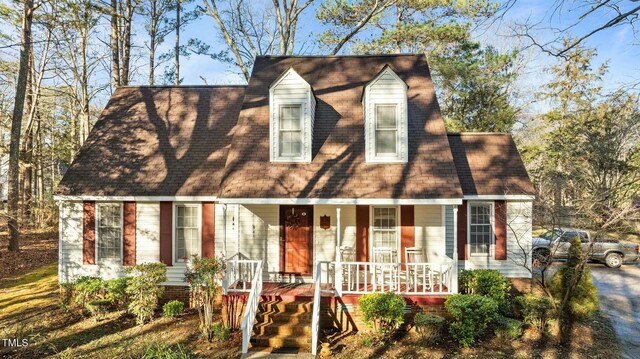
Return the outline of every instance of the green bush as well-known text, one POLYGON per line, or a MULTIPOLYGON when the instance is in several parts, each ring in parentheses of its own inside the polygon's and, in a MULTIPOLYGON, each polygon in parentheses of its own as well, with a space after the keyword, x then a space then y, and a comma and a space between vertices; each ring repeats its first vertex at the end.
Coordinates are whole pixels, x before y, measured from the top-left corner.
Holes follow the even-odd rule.
POLYGON ((575 237, 571 242, 568 259, 564 266, 560 268, 551 281, 550 290, 555 299, 560 302, 560 310, 565 312, 559 315, 569 318, 580 320, 586 319, 594 315, 599 308, 599 303, 597 295, 597 289, 593 283, 589 268, 583 261, 586 261, 579 238, 575 237), (565 308, 562 308, 562 302, 565 296, 569 290, 569 299, 565 308), (571 291, 572 283, 575 283, 571 291))
POLYGON ((496 322, 495 334, 498 339, 507 342, 513 341, 518 339, 522 333, 522 329, 523 323, 518 320, 502 316, 498 316, 496 322))
POLYGON ((213 329, 213 319, 214 307, 216 299, 217 285, 219 280, 225 272, 226 264, 223 258, 204 258, 194 257, 191 262, 185 273, 185 281, 190 284, 192 305, 198 309, 200 323, 199 328, 202 335, 206 340, 211 341, 214 336, 213 329))
POLYGON ((518 305, 523 316, 524 322, 542 332, 546 331, 547 324, 552 315, 552 303, 551 299, 545 296, 540 296, 532 294, 526 294, 528 295, 517 297, 515 300, 516 304, 518 305))
POLYGON ((153 314, 158 305, 158 300, 163 295, 164 288, 159 285, 166 280, 166 266, 161 263, 146 263, 127 268, 128 273, 133 275, 129 280, 125 291, 129 298, 128 310, 134 315, 138 324, 142 325, 153 317, 153 314))
POLYGON ((230 336, 230 328, 226 327, 223 323, 216 323, 212 325, 212 329, 213 337, 222 342, 228 340, 230 336))
POLYGON ((453 322, 450 325, 449 330, 454 340, 465 347, 469 347, 475 343, 478 337, 484 334, 487 327, 494 322, 497 316, 499 309, 498 303, 493 299, 479 295, 461 294, 456 294, 447 298, 445 302, 445 308, 453 318, 453 322))
POLYGON ((445 323, 445 319, 440 316, 428 313, 429 314, 417 313, 414 318, 414 323, 416 330, 420 335, 423 341, 428 344, 433 344, 439 341, 442 335, 445 323))
POLYGON ((107 299, 98 299, 90 301, 86 304, 87 309, 88 309, 92 316, 99 320, 103 318, 105 314, 109 311, 113 303, 107 299))
POLYGON ((75 292, 74 301, 76 304, 80 304, 83 309, 86 308, 86 302, 94 300, 101 299, 101 294, 104 289, 104 282, 101 278, 97 277, 84 276, 79 278, 74 282, 73 287, 73 291, 75 292))
POLYGON ((179 344, 174 347, 172 347, 166 344, 154 344, 147 349, 141 359, 190 359, 194 357, 188 353, 183 346, 179 344))
POLYGON ((177 300, 173 300, 168 302, 163 305, 163 316, 168 317, 175 317, 183 314, 184 308, 184 303, 181 301, 177 300))
POLYGON ((126 307, 127 302, 128 302, 126 290, 130 277, 121 277, 123 278, 112 279, 105 282, 106 290, 106 299, 108 299, 115 305, 119 307, 126 307))
POLYGON ((363 314, 364 321, 373 325, 374 331, 384 337, 391 335, 404 321, 406 303, 403 297, 394 293, 387 292, 385 293, 373 293, 360 296, 359 300, 360 308, 363 314))
POLYGON ((499 271, 491 269, 476 269, 474 270, 462 270, 459 276, 460 292, 464 294, 473 294, 482 295, 491 298, 497 302, 501 311, 505 314, 508 310, 511 286, 510 281, 502 274, 499 271))

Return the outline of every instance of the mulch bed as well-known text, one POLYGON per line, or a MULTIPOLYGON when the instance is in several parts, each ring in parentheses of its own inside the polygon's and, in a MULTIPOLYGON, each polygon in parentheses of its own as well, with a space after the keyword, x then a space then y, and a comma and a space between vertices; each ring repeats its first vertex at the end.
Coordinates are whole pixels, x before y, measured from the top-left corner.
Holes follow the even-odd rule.
POLYGON ((8 252, 8 245, 9 237, 8 232, 0 232, 0 283, 14 278, 20 275, 40 267, 58 261, 58 234, 56 230, 50 228, 39 230, 23 230, 21 234, 20 245, 20 251, 16 252, 8 252))

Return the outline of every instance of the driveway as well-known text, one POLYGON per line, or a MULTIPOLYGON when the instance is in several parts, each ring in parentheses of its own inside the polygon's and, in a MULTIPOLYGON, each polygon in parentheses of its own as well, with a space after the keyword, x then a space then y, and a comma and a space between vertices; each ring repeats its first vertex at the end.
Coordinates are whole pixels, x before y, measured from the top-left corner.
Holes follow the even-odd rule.
POLYGON ((640 357, 640 266, 636 264, 623 266, 619 269, 611 269, 599 264, 592 264, 591 269, 593 281, 598 290, 601 311, 608 316, 612 323, 619 339, 623 358, 635 359, 640 357))

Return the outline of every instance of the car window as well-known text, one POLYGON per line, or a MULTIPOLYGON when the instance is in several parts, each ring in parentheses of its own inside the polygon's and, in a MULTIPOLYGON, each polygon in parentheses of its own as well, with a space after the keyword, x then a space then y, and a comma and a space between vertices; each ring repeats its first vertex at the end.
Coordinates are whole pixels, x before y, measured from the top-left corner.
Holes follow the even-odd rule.
POLYGON ((577 232, 564 232, 561 237, 560 240, 560 241, 565 242, 571 242, 572 239, 580 236, 578 234, 577 232))
POLYGON ((550 230, 539 236, 542 238, 546 240, 552 241, 556 239, 558 236, 558 232, 556 231, 550 230))
POLYGON ((589 243, 589 237, 587 232, 580 232, 580 239, 582 243, 589 243))

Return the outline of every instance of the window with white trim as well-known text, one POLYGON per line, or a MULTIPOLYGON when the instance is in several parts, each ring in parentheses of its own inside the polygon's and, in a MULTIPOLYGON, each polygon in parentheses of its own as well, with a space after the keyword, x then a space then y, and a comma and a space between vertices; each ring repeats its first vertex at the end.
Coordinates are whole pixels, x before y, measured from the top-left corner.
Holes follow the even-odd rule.
POLYGON ((373 207, 373 224, 372 228, 373 248, 388 248, 393 251, 397 251, 398 243, 398 232, 397 225, 398 221, 397 216, 397 207, 373 207))
POLYGON ((493 237, 492 204, 488 203, 473 203, 469 205, 469 239, 470 255, 490 255, 493 242, 493 237))
POLYGON ((376 105, 375 126, 375 152, 376 156, 386 156, 397 157, 398 153, 397 146, 398 134, 397 111, 398 106, 394 104, 386 104, 384 105, 376 105))
POLYGON ((363 106, 365 126, 365 136, 366 162, 379 163, 404 163, 408 161, 408 86, 402 79, 387 66, 380 73, 365 86, 363 100, 363 106))
POLYGON ((301 105, 280 105, 279 114, 280 123, 279 134, 279 147, 280 151, 279 155, 282 157, 300 157, 302 154, 302 128, 301 105))
POLYGON ((174 262, 185 262, 191 259, 193 255, 200 255, 200 206, 197 204, 179 204, 175 206, 175 234, 174 241, 175 245, 174 254, 175 255, 174 262))
POLYGON ((97 261, 104 261, 106 260, 121 261, 122 259, 122 207, 121 203, 101 203, 97 205, 97 216, 96 220, 97 226, 97 239, 96 243, 97 251, 97 261))

